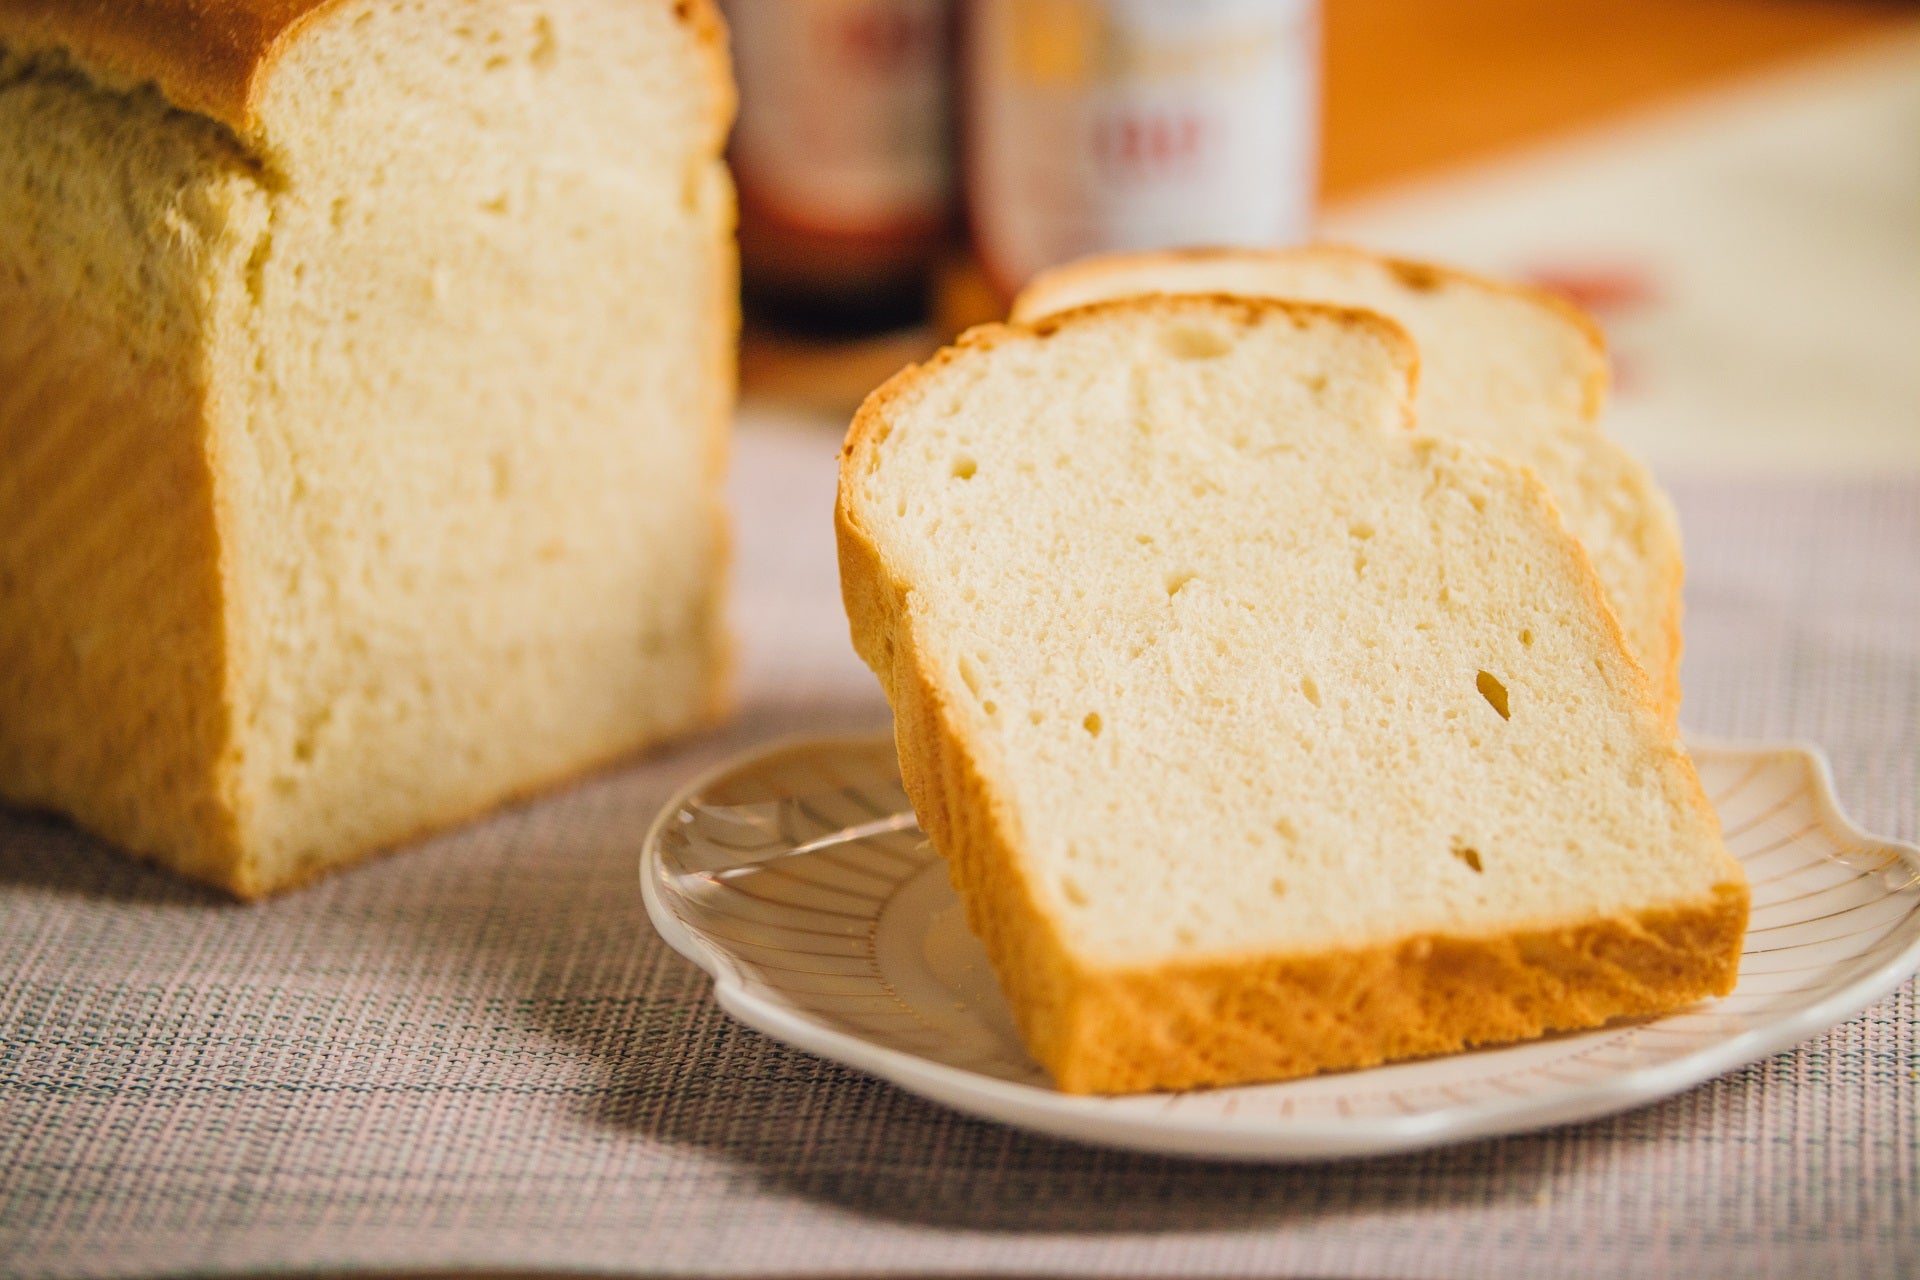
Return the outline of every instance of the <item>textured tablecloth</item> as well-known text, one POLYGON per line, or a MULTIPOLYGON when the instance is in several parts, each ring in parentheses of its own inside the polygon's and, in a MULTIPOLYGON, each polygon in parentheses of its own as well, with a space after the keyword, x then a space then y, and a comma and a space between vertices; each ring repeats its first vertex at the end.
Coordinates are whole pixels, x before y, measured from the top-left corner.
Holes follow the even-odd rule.
MULTIPOLYGON (((0 1275, 57 1276, 377 1269, 734 1274, 842 1273, 1406 1276, 1912 1275, 1920 1272, 1920 1046, 1912 986, 1816 1041, 1653 1107, 1597 1123, 1402 1157, 1299 1168, 1212 1165, 1081 1148, 960 1116, 737 1027, 713 1003, 706 978, 654 937, 635 883, 639 837, 674 787, 727 754, 778 733, 884 724, 886 709, 843 638, 828 528, 833 435, 769 428, 744 434, 738 449, 744 708, 735 726, 279 901, 245 907, 132 865, 55 822, 0 814, 0 1275)), ((1677 484, 1690 553, 1686 723, 1698 732, 1815 739, 1829 750, 1847 808, 1872 831, 1913 838, 1920 750, 1920 481, 1677 484)))

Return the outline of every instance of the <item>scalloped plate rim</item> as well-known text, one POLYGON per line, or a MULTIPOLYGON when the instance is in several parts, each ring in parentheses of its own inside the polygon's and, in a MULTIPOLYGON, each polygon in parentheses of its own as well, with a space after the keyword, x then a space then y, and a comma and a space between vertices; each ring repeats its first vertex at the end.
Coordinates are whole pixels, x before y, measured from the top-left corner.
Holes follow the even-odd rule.
MULTIPOLYGON (((754 763, 798 750, 894 744, 891 732, 864 734, 788 735, 740 752, 704 770, 677 789, 648 827, 639 866, 642 895, 649 921, 671 948, 710 976, 721 1008, 738 1021, 801 1050, 876 1076, 922 1097, 974 1116, 1090 1145, 1178 1156, 1275 1163, 1384 1155, 1598 1119, 1653 1103, 1773 1055, 1857 1016, 1920 971, 1920 928, 1896 953, 1824 998, 1772 1021, 1654 1066, 1631 1068, 1545 1096, 1458 1104, 1409 1115, 1322 1120, 1294 1118, 1275 1123, 1161 1112, 1145 1119, 1119 1111, 1114 1104, 1156 1095, 1071 1095, 947 1065, 806 1019, 745 989, 716 950, 692 932, 661 898, 656 882, 659 840, 672 816, 709 785, 754 763)), ((1855 841, 1887 849, 1920 874, 1920 846, 1865 832, 1846 815, 1835 795, 1830 764, 1821 746, 1801 739, 1754 741, 1687 735, 1687 750, 1728 755, 1798 757, 1808 770, 1820 822, 1855 841)))

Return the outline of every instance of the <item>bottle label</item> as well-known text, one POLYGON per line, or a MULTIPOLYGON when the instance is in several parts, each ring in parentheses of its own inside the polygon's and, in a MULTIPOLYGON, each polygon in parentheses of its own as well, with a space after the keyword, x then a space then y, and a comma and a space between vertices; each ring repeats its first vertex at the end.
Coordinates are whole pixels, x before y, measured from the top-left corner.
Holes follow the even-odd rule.
POLYGON ((1040 270, 1090 253, 1195 245, 1272 245, 1303 239, 1310 229, 1317 169, 1318 33, 1314 0, 972 0, 965 34, 966 194, 975 248, 990 278, 1007 297, 1040 270))
POLYGON ((877 234, 941 221, 951 190, 947 0, 724 0, 740 91, 740 109, 730 148, 741 195, 785 224, 846 235, 877 234))

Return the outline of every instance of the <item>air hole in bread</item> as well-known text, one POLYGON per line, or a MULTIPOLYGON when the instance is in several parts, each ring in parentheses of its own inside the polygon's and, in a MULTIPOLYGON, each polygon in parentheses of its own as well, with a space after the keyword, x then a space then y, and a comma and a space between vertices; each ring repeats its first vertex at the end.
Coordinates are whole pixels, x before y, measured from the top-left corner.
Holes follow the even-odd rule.
POLYGON ((1155 542, 1151 534, 1139 533, 1135 535, 1135 541, 1142 545, 1151 545, 1155 542))
POLYGON ((1298 838, 1298 830, 1295 824, 1290 818, 1283 816, 1276 819, 1273 824, 1273 831, 1284 840, 1292 841, 1298 838))
POLYGON ((1355 521, 1350 523, 1349 530, 1350 536, 1358 540, 1367 540, 1374 537, 1376 531, 1373 525, 1365 521, 1355 521))
POLYGON ((1196 578, 1197 574, 1189 570, 1179 570, 1169 573, 1166 579, 1166 590, 1169 597, 1177 595, 1191 582, 1196 578))
POLYGON ((1232 349, 1232 343, 1219 334, 1207 329, 1191 326, 1178 326, 1161 331, 1161 346, 1172 357, 1187 360, 1212 359, 1229 353, 1232 349))
MULTIPOLYGON (((260 237, 252 249, 245 267, 245 285, 250 298, 257 306, 261 303, 265 286, 266 266, 272 252, 273 236, 270 231, 260 237)), ((93 269, 89 263, 88 272, 93 269)))
POLYGON ((959 671, 963 682, 968 691, 977 699, 981 697, 985 681, 978 665, 970 656, 962 655, 959 660, 959 671))
POLYGON ((1091 736, 1097 737, 1102 733, 1103 723, 1101 716, 1096 712, 1090 712, 1084 718, 1082 724, 1083 729, 1091 736))
POLYGON ((997 704, 993 699, 988 699, 982 702, 982 710, 990 717, 996 716, 999 709, 997 704))
POLYGON ((954 478, 965 481, 973 478, 977 472, 977 463, 973 458, 963 455, 955 459, 952 464, 951 473, 954 478))
POLYGON ((529 60, 536 69, 547 70, 554 65, 557 55, 557 43, 550 20, 543 15, 536 19, 533 30, 534 45, 529 60))
POLYGON ((1278 877, 1274 877, 1269 884, 1269 889, 1274 897, 1279 897, 1284 896, 1287 891, 1287 887, 1285 881, 1278 877))
POLYGON ((1533 632, 1529 629, 1523 629, 1519 634, 1519 639, 1523 647, 1531 647, 1534 641, 1534 637, 1533 632))
POLYGON ((1070 877, 1063 877, 1060 882, 1061 892, 1068 902, 1075 906, 1084 907, 1088 905, 1090 900, 1083 886, 1077 881, 1070 877))
POLYGON ((1476 687, 1483 697, 1504 720, 1510 719, 1508 691, 1503 683, 1489 672, 1482 670, 1476 674, 1476 687))
POLYGON ((1453 856, 1473 871, 1479 873, 1483 871, 1482 861, 1479 852, 1474 847, 1456 842, 1450 850, 1453 856))
POLYGON ((1317 708, 1322 705, 1321 696, 1317 683, 1311 676, 1301 678, 1299 685, 1300 691, 1307 701, 1317 708))

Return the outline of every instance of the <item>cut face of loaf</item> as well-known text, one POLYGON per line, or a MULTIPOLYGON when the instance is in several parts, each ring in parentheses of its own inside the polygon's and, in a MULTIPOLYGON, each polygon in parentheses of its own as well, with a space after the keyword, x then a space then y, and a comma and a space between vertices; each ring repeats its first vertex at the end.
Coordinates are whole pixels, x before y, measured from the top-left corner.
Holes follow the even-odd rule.
POLYGON ((731 107, 722 36, 708 4, 655 0, 341 0, 337 3, 0 1, 0 708, 0 798, 62 811, 126 848, 248 897, 273 890, 709 720, 722 705, 720 482, 733 373, 732 195, 719 153, 731 107))
POLYGON ((844 594, 855 644, 890 696, 905 785, 985 944, 1031 1052, 1069 1092, 1134 1091, 1300 1076, 1669 1009, 1732 988, 1746 915, 1746 884, 1579 551, 1528 474, 1473 447, 1405 430, 1413 348, 1399 330, 1373 314, 1223 297, 1131 299, 1020 326, 990 326, 875 392, 855 419, 842 460, 838 521, 844 594))
POLYGON ((1403 326, 1420 349, 1416 420, 1423 430, 1480 443, 1534 471, 1591 557, 1632 651, 1650 675, 1657 701, 1677 724, 1680 690, 1682 558, 1678 526, 1671 505, 1642 463, 1595 426, 1607 382, 1605 356, 1598 330, 1583 315, 1551 295, 1494 283, 1444 268, 1387 259, 1337 246, 1275 251, 1209 250, 1130 254, 1089 259, 1045 274, 1028 286, 1014 304, 1014 320, 1026 321, 1105 298, 1151 293, 1230 293, 1317 301, 1377 311, 1403 326))

